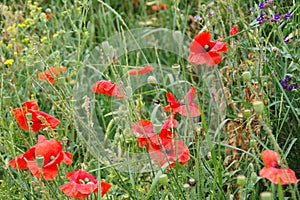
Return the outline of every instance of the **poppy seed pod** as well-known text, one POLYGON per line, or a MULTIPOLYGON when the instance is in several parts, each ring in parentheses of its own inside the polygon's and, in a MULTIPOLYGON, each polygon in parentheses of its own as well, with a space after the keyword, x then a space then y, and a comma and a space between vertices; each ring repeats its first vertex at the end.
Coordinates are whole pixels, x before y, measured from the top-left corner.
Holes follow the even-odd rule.
POLYGON ((261 200, 272 200, 273 198, 272 197, 272 193, 268 192, 263 192, 260 194, 261 200))
POLYGON ((250 81, 251 79, 251 73, 248 71, 246 71, 242 73, 242 76, 243 80, 245 83, 250 81))
POLYGON ((157 84, 157 80, 155 76, 149 76, 147 79, 148 84, 152 86, 156 86, 157 84))
POLYGON ((168 181, 168 177, 167 174, 163 174, 159 176, 159 181, 162 185, 166 186, 164 185, 167 185, 168 181))
POLYGON ((246 181, 246 177, 243 175, 238 175, 237 178, 237 184, 242 187, 245 185, 246 181))

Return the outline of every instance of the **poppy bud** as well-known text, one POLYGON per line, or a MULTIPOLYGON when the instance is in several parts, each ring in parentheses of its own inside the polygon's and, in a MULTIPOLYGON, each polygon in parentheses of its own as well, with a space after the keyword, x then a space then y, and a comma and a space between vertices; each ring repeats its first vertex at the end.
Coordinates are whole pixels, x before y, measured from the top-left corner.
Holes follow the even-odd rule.
POLYGON ((254 102, 253 103, 253 107, 256 113, 258 114, 262 114, 264 110, 264 105, 262 101, 256 101, 254 102))
POLYGON ((196 185, 197 181, 195 179, 191 178, 189 179, 188 180, 188 184, 192 187, 194 187, 196 185))
POLYGON ((244 72, 243 71, 242 76, 243 80, 245 83, 250 81, 251 79, 251 73, 248 71, 244 72))
POLYGON ((157 84, 157 80, 155 76, 149 76, 147 79, 148 84, 152 86, 156 86, 157 84))
POLYGON ((37 164, 39 168, 43 168, 42 167, 44 163, 44 157, 42 156, 37 156, 36 159, 35 158, 37 164))
POLYGON ((247 110, 244 110, 244 116, 248 118, 249 117, 251 116, 251 111, 249 109, 245 109, 247 110))
POLYGON ((48 8, 44 11, 48 14, 49 14, 53 11, 49 8, 48 8))
POLYGON ((237 184, 242 187, 245 185, 246 181, 246 177, 243 175, 238 175, 237 178, 237 184))
POLYGON ((159 176, 159 181, 162 185, 166 186, 164 185, 167 185, 168 181, 168 177, 167 174, 163 174, 159 176))
POLYGON ((183 186, 183 188, 188 189, 186 188, 190 188, 190 185, 187 183, 186 182, 183 186))
POLYGON ((172 70, 173 69, 177 71, 180 71, 180 65, 178 64, 173 64, 172 66, 172 70))
POLYGON ((252 182, 255 183, 257 179, 257 174, 254 172, 251 173, 251 177, 250 177, 252 182))
POLYGON ((256 141, 253 139, 251 139, 250 142, 250 147, 254 148, 256 145, 256 141))
POLYGON ((264 192, 260 193, 261 200, 272 200, 273 198, 272 197, 272 193, 268 192, 264 192))

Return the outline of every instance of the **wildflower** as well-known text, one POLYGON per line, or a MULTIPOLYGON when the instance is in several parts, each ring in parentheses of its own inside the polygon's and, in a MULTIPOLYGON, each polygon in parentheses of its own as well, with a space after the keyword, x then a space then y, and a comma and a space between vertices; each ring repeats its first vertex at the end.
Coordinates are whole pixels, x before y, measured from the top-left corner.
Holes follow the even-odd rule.
POLYGON ((256 20, 260 25, 267 21, 269 21, 270 17, 266 14, 265 13, 261 13, 261 14, 256 20))
POLYGON ((286 43, 289 43, 293 41, 289 38, 287 37, 285 37, 284 39, 283 37, 283 41, 286 43))
POLYGON ((264 163, 266 165, 260 170, 259 175, 262 177, 266 178, 272 182, 276 184, 287 185, 285 184, 293 183, 297 183, 298 181, 295 175, 294 171, 289 168, 283 167, 279 165, 279 158, 278 154, 274 151, 270 150, 264 150, 261 155, 264 163))
POLYGON ((286 20, 287 20, 291 18, 291 14, 288 12, 282 17, 286 20))
POLYGON ((227 52, 228 50, 227 45, 226 47, 226 42, 210 41, 211 36, 209 31, 207 31, 201 33, 197 35, 190 45, 190 54, 188 58, 189 62, 192 64, 205 64, 208 66, 212 66, 221 62, 222 58, 218 53, 223 52, 227 52))
MULTIPOLYGON (((61 186, 60 185, 60 190, 66 195, 72 198, 81 198, 79 199, 85 198, 94 192, 98 192, 98 181, 95 177, 88 173, 80 169, 73 172, 68 172, 66 175, 69 180, 71 180, 71 182, 69 182, 61 186)), ((106 182, 102 181, 101 182, 101 192, 102 197, 107 193, 112 186, 112 185, 106 182)))
POLYGON ((61 68, 55 67, 50 67, 49 70, 44 71, 43 73, 39 73, 38 76, 40 80, 45 81, 46 81, 46 79, 52 84, 54 84, 55 80, 53 76, 54 75, 59 75, 60 73, 64 73, 66 69, 66 67, 59 67, 61 68))
POLYGON ((58 172, 58 165, 63 162, 69 165, 72 163, 72 154, 68 152, 63 152, 61 143, 58 141, 53 139, 49 140, 46 140, 45 136, 39 134, 38 139, 38 143, 27 150, 24 154, 20 154, 10 161, 9 160, 9 165, 13 168, 24 170, 29 169, 35 177, 41 178, 40 170, 41 171, 45 180, 50 180, 54 179, 58 172), (42 156, 43 160, 41 167, 39 167, 36 159, 42 156))
POLYGON ((128 72, 130 76, 134 76, 142 74, 145 74, 150 72, 154 70, 154 67, 149 65, 146 66, 141 69, 133 69, 128 71, 128 72))
POLYGON ((299 87, 297 83, 293 83, 293 84, 290 83, 292 78, 291 76, 286 75, 284 80, 281 81, 281 86, 287 91, 291 91, 293 89, 298 89, 299 87))
POLYGON ((195 15, 194 18, 194 20, 195 22, 200 21, 202 22, 203 20, 199 15, 195 15))
POLYGON ((259 7, 261 10, 264 9, 264 5, 265 6, 264 2, 260 2, 259 7))
POLYGON ((197 105, 194 102, 193 103, 196 92, 196 88, 192 87, 191 87, 186 96, 185 99, 188 103, 188 107, 184 104, 181 105, 175 98, 172 93, 168 92, 166 94, 167 100, 169 103, 169 105, 165 106, 163 109, 168 112, 172 111, 172 114, 178 113, 184 116, 188 116, 195 117, 200 116, 200 111, 197 105))
POLYGON ((47 12, 45 16, 46 18, 46 19, 50 21, 51 19, 51 15, 48 13, 47 12))
POLYGON ((15 62, 14 61, 13 59, 9 59, 5 61, 4 64, 7 65, 11 65, 15 62))
POLYGON ((168 148, 173 138, 177 137, 176 136, 173 132, 169 130, 165 127, 162 128, 160 133, 158 134, 154 133, 154 128, 152 122, 148 120, 141 119, 133 124, 131 128, 132 131, 138 133, 137 138, 139 143, 139 147, 143 148, 144 144, 148 150, 151 149, 160 149, 162 144, 165 148, 168 148))
POLYGON ((281 17, 281 15, 279 14, 275 14, 273 18, 272 17, 271 22, 277 22, 281 17))
POLYGON ((22 129, 26 131, 29 131, 28 120, 31 124, 30 125, 33 132, 37 132, 41 129, 47 128, 48 127, 52 127, 50 128, 55 129, 60 123, 60 121, 54 117, 46 113, 39 111, 38 105, 36 100, 33 100, 22 103, 22 108, 16 108, 12 110, 12 111, 17 122, 22 129), (27 114, 31 115, 31 119, 29 120, 26 117, 27 114))
POLYGON ((164 4, 160 3, 158 5, 154 5, 152 6, 152 10, 156 12, 159 10, 167 10, 168 8, 168 4, 164 4))
MULTIPOLYGON (((23 154, 21 154, 17 156, 13 159, 9 161, 9 165, 13 168, 23 170, 28 169, 27 165, 27 161, 34 160, 35 158, 35 146, 37 145, 35 145, 29 149, 23 154)), ((41 135, 39 135, 38 138, 38 143, 40 143, 46 140, 45 136, 41 135)))
POLYGON ((178 162, 184 165, 187 163, 190 158, 190 152, 188 148, 184 142, 180 140, 176 140, 171 143, 171 147, 167 149, 164 147, 163 147, 159 149, 149 149, 150 156, 155 164, 159 164, 162 166, 163 166, 167 163, 168 163, 168 167, 175 167, 175 162, 178 162))
POLYGON ((208 17, 211 18, 214 16, 215 11, 211 9, 209 9, 208 12, 208 17))
POLYGON ((233 25, 230 31, 230 36, 234 35, 238 33, 238 26, 237 25, 233 25))
POLYGON ((40 157, 42 157, 44 162, 43 162, 41 166, 39 166, 36 160, 28 160, 27 162, 27 166, 33 175, 39 178, 43 178, 46 180, 53 180, 56 176, 58 172, 58 167, 62 161, 68 165, 72 164, 72 155, 71 153, 62 151, 62 145, 58 140, 52 139, 50 140, 45 140, 35 145, 35 148, 34 153, 35 158, 40 157))
POLYGON ((101 80, 91 86, 91 88, 92 92, 106 95, 111 96, 115 96, 121 99, 123 99, 124 98, 120 90, 116 84, 109 81, 103 80, 101 80))

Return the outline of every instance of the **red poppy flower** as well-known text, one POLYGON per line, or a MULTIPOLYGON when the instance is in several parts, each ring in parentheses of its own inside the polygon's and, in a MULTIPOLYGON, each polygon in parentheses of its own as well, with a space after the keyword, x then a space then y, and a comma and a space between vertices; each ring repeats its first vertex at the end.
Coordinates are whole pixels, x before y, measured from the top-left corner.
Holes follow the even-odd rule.
POLYGON ((128 70, 128 72, 130 76, 134 76, 142 74, 146 74, 154 70, 154 67, 152 66, 148 66, 150 65, 146 66, 141 69, 136 69, 128 70))
POLYGON ((168 8, 168 4, 164 4, 160 3, 158 5, 154 5, 152 6, 152 10, 156 12, 159 10, 167 10, 168 8))
MULTIPOLYGON (((95 177, 88 173, 80 169, 73 172, 69 172, 66 174, 68 179, 72 181, 70 182, 65 184, 61 186, 60 185, 60 190, 66 195, 73 198, 85 198, 89 195, 94 192, 98 192, 98 182, 96 178, 95 180, 95 177)), ((101 189, 102 197, 106 194, 111 187, 112 185, 106 182, 102 181, 101 182, 101 189)))
POLYGON ((238 29, 237 25, 233 25, 230 31, 230 36, 234 35, 238 33, 238 29))
POLYGON ((294 171, 289 168, 281 167, 279 164, 279 158, 278 154, 274 151, 270 150, 264 150, 261 155, 264 163, 266 165, 260 170, 259 175, 262 177, 266 178, 272 182, 276 184, 287 185, 285 184, 293 183, 297 183, 298 181, 295 175, 294 171))
POLYGON ((47 20, 51 20, 51 15, 47 13, 46 14, 46 18, 47 20))
POLYGON ((172 144, 171 148, 167 149, 163 148, 159 149, 149 149, 149 152, 152 159, 154 163, 159 164, 162 166, 166 164, 166 163, 170 164, 167 166, 171 167, 174 167, 175 165, 174 163, 177 161, 183 165, 184 165, 189 161, 190 157, 190 152, 188 148, 184 142, 180 140, 175 140, 172 144))
POLYGON ((221 52, 226 52, 229 50, 228 49, 225 42, 211 41, 210 40, 211 36, 209 31, 207 31, 201 33, 197 35, 190 45, 190 54, 188 58, 189 62, 192 64, 205 64, 208 66, 212 66, 221 62, 222 58, 219 54, 221 52))
POLYGON ((55 67, 50 67, 49 70, 44 71, 43 73, 39 73, 38 76, 40 80, 45 81, 46 81, 46 79, 52 84, 54 84, 55 80, 53 76, 54 75, 59 75, 60 73, 64 73, 66 69, 66 67, 59 67, 61 68, 55 67))
MULTIPOLYGON (((17 156, 13 159, 9 161, 9 165, 13 168, 23 170, 28 169, 27 165, 27 161, 36 159, 35 158, 35 146, 37 145, 35 145, 29 149, 23 154, 21 154, 17 156)), ((46 140, 45 136, 41 135, 39 135, 38 138, 38 143, 40 143, 46 140)))
POLYGON ((43 158, 43 162, 41 168, 39 168, 37 161, 32 159, 27 161, 27 166, 34 176, 39 177, 37 178, 42 178, 40 171, 41 171, 44 179, 47 180, 52 180, 54 179, 58 172, 58 167, 62 161, 68 165, 72 164, 72 154, 68 152, 63 152, 62 149, 62 144, 58 141, 54 139, 50 139, 52 140, 45 140, 41 142, 39 141, 34 147, 34 158, 36 159, 39 157, 43 158))
POLYGON ((109 81, 103 80, 99 80, 95 85, 94 83, 91 87, 92 92, 106 95, 111 96, 115 96, 121 99, 123 99, 124 98, 120 90, 116 84, 109 81))
POLYGON ((183 104, 183 105, 180 104, 173 95, 172 93, 168 92, 166 94, 167 100, 169 103, 169 105, 165 106, 164 109, 165 111, 170 112, 172 109, 172 113, 173 115, 178 112, 180 114, 184 116, 188 116, 195 117, 200 116, 200 111, 198 107, 193 101, 196 93, 196 89, 193 87, 191 87, 191 88, 187 94, 188 95, 184 98, 187 99, 188 105, 183 104))
POLYGON ((162 145, 164 148, 169 149, 171 144, 173 140, 176 136, 172 131, 166 128, 162 128, 159 134, 156 134, 154 131, 153 125, 151 121, 142 119, 133 124, 132 127, 132 131, 140 134, 137 137, 137 138, 139 142, 139 147, 143 147, 144 144, 148 150, 151 149, 160 149, 162 145))
POLYGON ((39 109, 36 100, 33 100, 22 103, 22 108, 16 108, 12 110, 12 111, 17 122, 22 129, 26 131, 29 131, 28 122, 26 116, 27 112, 31 114, 31 118, 30 122, 31 124, 31 128, 33 132, 37 132, 41 129, 47 128, 48 127, 52 127, 50 128, 55 129, 60 123, 60 121, 54 117, 46 113, 42 112, 37 109, 39 109))

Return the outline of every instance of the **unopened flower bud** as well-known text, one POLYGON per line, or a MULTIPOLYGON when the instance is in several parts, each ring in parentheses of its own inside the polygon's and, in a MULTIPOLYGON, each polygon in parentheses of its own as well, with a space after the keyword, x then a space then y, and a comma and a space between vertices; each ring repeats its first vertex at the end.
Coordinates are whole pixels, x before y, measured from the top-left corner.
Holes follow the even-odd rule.
POLYGON ((194 187, 196 185, 197 181, 195 179, 191 178, 188 179, 188 184, 192 187, 194 187))
POLYGON ((253 107, 256 113, 258 114, 262 114, 264 111, 264 105, 262 101, 256 101, 254 102, 253 103, 253 107))
POLYGON ((250 142, 250 147, 254 148, 257 144, 255 140, 253 139, 251 139, 250 142))
POLYGON ((188 189, 186 188, 190 188, 190 185, 187 183, 186 182, 183 186, 183 188, 188 189))
POLYGON ((272 193, 268 192, 264 192, 260 193, 261 200, 272 200, 273 198, 272 197, 272 193))
POLYGON ((237 184, 240 186, 244 186, 246 182, 246 177, 243 175, 238 175, 237 178, 237 184))
POLYGON ((164 185, 167 185, 168 181, 168 177, 167 174, 163 174, 159 176, 159 181, 162 185, 166 186, 164 185))
POLYGON ((250 81, 251 79, 251 73, 248 71, 246 71, 242 73, 242 76, 243 80, 245 83, 250 81))
POLYGON ((251 175, 251 180, 254 184, 257 180, 257 174, 254 172, 252 172, 251 175))
POLYGON ((149 76, 147 79, 148 84, 150 84, 152 86, 156 86, 157 84, 157 80, 155 76, 149 76))
POLYGON ((48 14, 49 14, 53 11, 49 8, 48 8, 44 11, 48 14))
POLYGON ((251 111, 249 109, 245 109, 244 112, 244 116, 248 118, 249 117, 251 116, 251 111))

